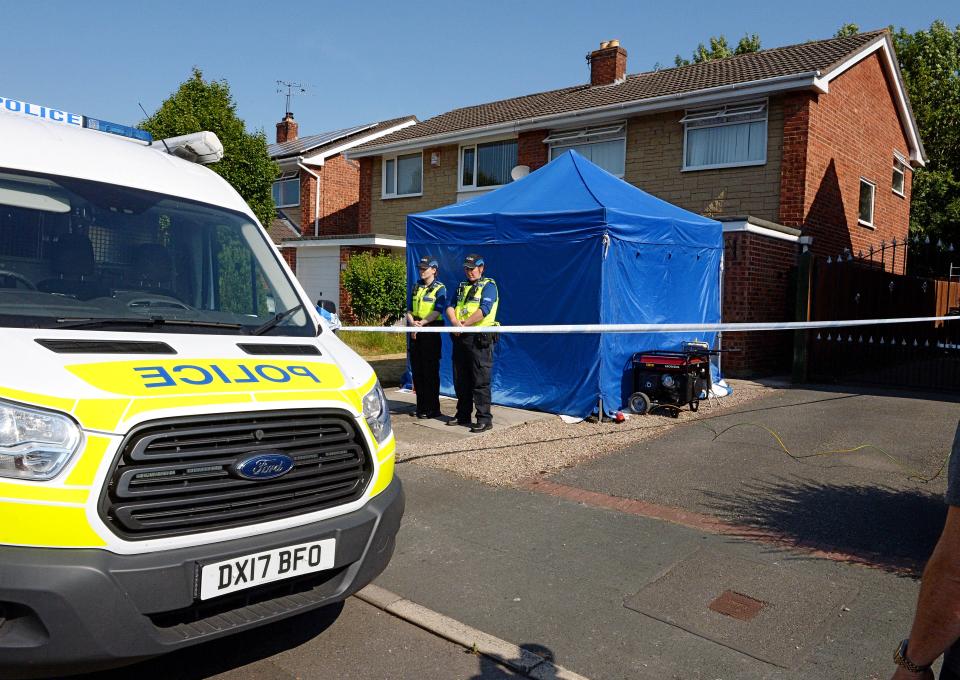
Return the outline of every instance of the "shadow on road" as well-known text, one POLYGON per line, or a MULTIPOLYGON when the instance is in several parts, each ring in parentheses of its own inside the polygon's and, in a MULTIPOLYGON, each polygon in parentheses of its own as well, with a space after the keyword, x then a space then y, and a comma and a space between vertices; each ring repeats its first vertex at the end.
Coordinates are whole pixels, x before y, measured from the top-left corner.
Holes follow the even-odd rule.
POLYGON ((70 677, 62 680, 128 680, 133 677, 139 680, 200 680, 251 664, 305 643, 319 635, 332 625, 337 619, 344 606, 342 602, 322 609, 286 619, 260 628, 236 634, 133 665, 102 672, 70 677))
MULTIPOLYGON (((535 643, 525 643, 520 645, 521 649, 532 654, 537 657, 526 656, 518 659, 511 659, 510 662, 521 668, 525 668, 529 671, 536 667, 536 673, 535 677, 541 680, 555 680, 557 676, 554 668, 539 662, 534 665, 530 665, 530 660, 538 657, 544 661, 552 664, 556 657, 551 649, 543 645, 535 643)), ((479 655, 479 671, 477 675, 471 676, 469 680, 500 680, 511 678, 524 677, 520 674, 505 667, 488 657, 479 655)))
POLYGON ((839 561, 867 564, 895 573, 919 576, 938 539, 944 523, 946 508, 942 496, 915 489, 895 489, 881 486, 820 484, 802 480, 782 479, 771 483, 745 483, 736 494, 707 491, 707 504, 719 515, 747 529, 743 537, 751 537, 750 530, 776 537, 780 540, 800 547, 833 553, 839 561))

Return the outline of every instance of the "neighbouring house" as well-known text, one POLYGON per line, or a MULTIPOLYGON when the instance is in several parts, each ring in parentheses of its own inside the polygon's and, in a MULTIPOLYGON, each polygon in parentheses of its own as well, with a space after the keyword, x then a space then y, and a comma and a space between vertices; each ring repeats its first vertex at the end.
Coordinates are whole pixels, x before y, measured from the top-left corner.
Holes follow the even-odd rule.
POLYGON ((273 186, 273 197, 277 212, 267 231, 312 300, 331 299, 349 315, 349 301, 340 287, 340 270, 353 253, 369 250, 402 250, 404 241, 393 236, 379 235, 361 227, 359 211, 360 181, 359 162, 345 158, 344 152, 358 145, 371 142, 415 124, 417 118, 409 116, 301 137, 292 113, 288 112, 276 128, 276 143, 268 146, 269 156, 279 164, 280 173, 273 186))
MULTIPOLYGON (((590 83, 450 111, 353 148, 347 156, 360 162, 360 230, 404 238, 406 215, 457 202, 511 182, 513 174, 536 169, 571 148, 618 177, 676 205, 724 221, 725 240, 723 314, 726 321, 780 321, 790 315, 790 273, 802 246, 821 254, 855 253, 907 237, 912 169, 924 164, 925 155, 887 30, 788 46, 697 64, 627 75, 627 51, 614 40, 589 53, 590 83)), ((782 371, 789 356, 789 336, 759 334, 728 334, 723 346, 743 350, 724 359, 728 374, 782 371)))

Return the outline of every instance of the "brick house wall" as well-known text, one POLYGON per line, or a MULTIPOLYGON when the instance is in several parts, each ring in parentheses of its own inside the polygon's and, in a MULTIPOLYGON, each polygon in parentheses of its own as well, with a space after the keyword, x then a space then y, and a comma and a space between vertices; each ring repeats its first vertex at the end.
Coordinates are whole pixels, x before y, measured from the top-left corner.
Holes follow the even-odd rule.
POLYGON ((457 202, 458 145, 447 145, 423 150, 423 195, 415 197, 382 199, 382 157, 374 157, 370 172, 371 190, 368 194, 372 197, 370 212, 370 217, 374 232, 405 237, 406 231, 406 216, 412 213, 425 211, 457 202), (432 166, 430 161, 432 152, 439 152, 439 166, 432 166))
MULTIPOLYGON (((829 94, 800 94, 792 96, 788 104, 788 119, 784 170, 781 179, 781 209, 778 221, 785 225, 802 227, 804 235, 814 236, 812 250, 815 254, 837 256, 847 247, 855 254, 894 240, 902 243, 908 235, 912 171, 905 171, 904 197, 892 192, 892 171, 895 151, 909 158, 909 149, 894 102, 895 95, 876 52, 831 81, 829 94), (860 177, 875 183, 874 229, 858 224, 860 177)), ((897 262, 897 272, 903 272, 904 261, 897 262)))
POLYGON ((518 133, 518 165, 527 165, 532 172, 544 166, 548 161, 548 149, 547 145, 543 144, 543 140, 549 135, 549 130, 537 130, 518 133))
POLYGON ((783 130, 783 106, 778 98, 770 98, 769 105, 767 141, 767 160, 764 165, 682 172, 683 163, 684 127, 680 120, 684 115, 683 110, 631 118, 627 126, 625 180, 651 194, 693 212, 710 216, 749 215, 776 222, 778 216, 783 130))
POLYGON ((280 247, 279 252, 294 274, 296 274, 297 254, 297 249, 290 247, 280 247))
MULTIPOLYGON (((792 289, 791 272, 796 263, 798 244, 747 232, 724 233, 724 263, 722 308, 724 323, 780 321, 791 319, 792 301, 788 298, 792 289)), ((792 337, 791 332, 728 333, 723 336, 723 350, 740 350, 723 354, 722 363, 724 375, 731 377, 782 373, 790 368, 792 337)))
MULTIPOLYGON (((314 166, 309 169, 320 176, 319 236, 353 234, 358 233, 359 215, 360 167, 357 162, 346 159, 341 153, 326 160, 323 166, 314 166)), ((317 179, 301 169, 300 174, 301 191, 300 206, 302 228, 306 236, 313 237, 315 215, 317 204, 317 179)))
MULTIPOLYGON (((681 111, 630 118, 627 127, 625 180, 660 198, 697 213, 713 216, 750 214, 773 222, 778 219, 783 128, 782 106, 779 100, 771 99, 768 121, 767 163, 760 166, 681 172, 683 161, 683 124, 679 122, 685 113, 681 111)), ((369 159, 371 192, 361 189, 361 224, 366 214, 365 202, 369 200, 370 229, 379 233, 404 235, 406 214, 437 208, 457 201, 458 144, 424 150, 423 197, 381 199, 382 157, 369 159), (432 151, 440 151, 440 167, 431 167, 429 160, 432 151)), ((551 131, 544 129, 523 132, 518 135, 518 165, 528 165, 533 171, 548 163, 548 146, 542 143, 551 131)))
POLYGON ((370 157, 359 158, 359 191, 358 214, 358 231, 361 233, 372 233, 372 214, 371 212, 373 200, 372 187, 372 182, 374 159, 370 157))

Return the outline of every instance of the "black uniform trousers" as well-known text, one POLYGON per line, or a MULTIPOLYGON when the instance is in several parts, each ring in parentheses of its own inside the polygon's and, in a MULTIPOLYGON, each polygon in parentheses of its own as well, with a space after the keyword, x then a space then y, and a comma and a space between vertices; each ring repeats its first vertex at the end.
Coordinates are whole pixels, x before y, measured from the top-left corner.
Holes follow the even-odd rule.
POLYGON ((492 334, 462 334, 453 338, 453 379, 457 400, 456 420, 463 424, 471 422, 473 408, 476 407, 476 419, 478 424, 492 423, 491 406, 491 377, 493 362, 494 341, 492 334))
POLYGON ((418 333, 415 339, 411 338, 409 344, 414 387, 416 395, 416 413, 421 414, 438 414, 440 410, 439 396, 440 382, 439 370, 441 354, 441 335, 437 333, 418 333))

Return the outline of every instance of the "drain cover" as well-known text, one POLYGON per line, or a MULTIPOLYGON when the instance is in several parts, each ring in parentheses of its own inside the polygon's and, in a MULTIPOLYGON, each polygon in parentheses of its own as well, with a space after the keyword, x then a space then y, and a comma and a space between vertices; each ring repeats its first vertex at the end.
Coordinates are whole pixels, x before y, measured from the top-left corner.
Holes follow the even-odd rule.
POLYGON ((761 609, 768 604, 762 601, 734 591, 726 590, 719 596, 709 603, 708 607, 712 610, 724 615, 740 620, 745 621, 752 619, 759 614, 761 609))

